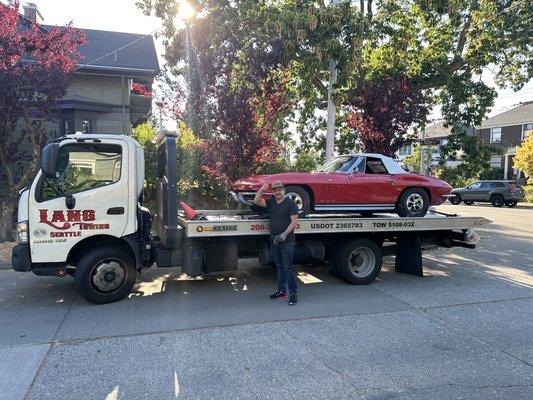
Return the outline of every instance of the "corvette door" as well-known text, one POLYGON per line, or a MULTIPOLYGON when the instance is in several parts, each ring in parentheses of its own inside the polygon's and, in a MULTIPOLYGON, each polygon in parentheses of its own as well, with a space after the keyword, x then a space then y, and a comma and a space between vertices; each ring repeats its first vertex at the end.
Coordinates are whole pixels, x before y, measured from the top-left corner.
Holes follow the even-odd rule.
POLYGON ((348 199, 348 204, 390 206, 395 204, 398 191, 395 181, 394 175, 389 175, 381 159, 367 157, 365 166, 363 170, 349 174, 348 179, 347 191, 348 199))

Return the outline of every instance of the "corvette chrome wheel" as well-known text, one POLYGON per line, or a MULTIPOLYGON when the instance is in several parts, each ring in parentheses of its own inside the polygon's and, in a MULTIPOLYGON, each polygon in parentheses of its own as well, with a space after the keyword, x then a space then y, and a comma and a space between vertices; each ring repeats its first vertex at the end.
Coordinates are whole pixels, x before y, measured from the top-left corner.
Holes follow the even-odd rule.
POLYGON ((303 199, 298 193, 290 192, 291 193, 287 193, 286 196, 291 199, 295 202, 298 208, 298 210, 302 210, 304 205, 304 201, 303 199))
POLYGON ((412 213, 415 213, 421 211, 424 207, 424 200, 422 196, 418 193, 413 193, 408 196, 408 197, 406 201, 406 206, 408 211, 412 213))

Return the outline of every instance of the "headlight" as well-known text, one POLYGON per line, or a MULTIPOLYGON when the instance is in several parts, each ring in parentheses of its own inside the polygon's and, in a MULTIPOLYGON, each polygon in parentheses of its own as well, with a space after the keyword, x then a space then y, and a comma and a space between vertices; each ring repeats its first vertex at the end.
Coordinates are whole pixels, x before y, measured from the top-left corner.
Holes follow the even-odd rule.
POLYGON ((28 243, 28 221, 22 221, 17 224, 17 243, 19 244, 23 244, 28 243))

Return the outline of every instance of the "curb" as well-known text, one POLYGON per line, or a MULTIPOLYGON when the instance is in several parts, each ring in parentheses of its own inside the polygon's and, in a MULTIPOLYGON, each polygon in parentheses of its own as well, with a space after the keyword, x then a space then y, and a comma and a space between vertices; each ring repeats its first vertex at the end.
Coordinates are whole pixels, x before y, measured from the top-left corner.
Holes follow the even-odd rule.
POLYGON ((3 269, 11 269, 11 263, 7 262, 4 262, 0 261, 0 270, 3 269))

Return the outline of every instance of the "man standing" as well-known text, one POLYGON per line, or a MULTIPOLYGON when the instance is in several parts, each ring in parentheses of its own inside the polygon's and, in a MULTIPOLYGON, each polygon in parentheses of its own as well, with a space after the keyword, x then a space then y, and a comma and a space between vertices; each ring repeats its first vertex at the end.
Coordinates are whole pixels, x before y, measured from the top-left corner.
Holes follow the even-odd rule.
POLYGON ((294 230, 298 221, 298 207, 292 199, 285 197, 285 190, 282 182, 277 181, 272 183, 273 197, 266 201, 262 196, 264 191, 267 190, 269 185, 265 183, 256 194, 254 201, 256 205, 267 208, 269 213, 270 221, 270 231, 271 245, 274 261, 277 269, 278 283, 278 287, 277 291, 269 296, 270 299, 286 299, 286 288, 288 283, 289 297, 289 306, 297 305, 297 291, 296 276, 292 262, 294 249, 294 230))

